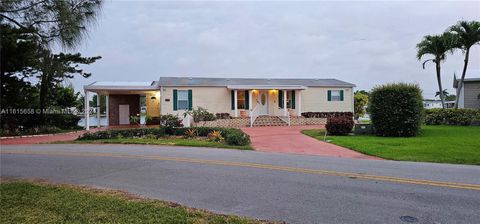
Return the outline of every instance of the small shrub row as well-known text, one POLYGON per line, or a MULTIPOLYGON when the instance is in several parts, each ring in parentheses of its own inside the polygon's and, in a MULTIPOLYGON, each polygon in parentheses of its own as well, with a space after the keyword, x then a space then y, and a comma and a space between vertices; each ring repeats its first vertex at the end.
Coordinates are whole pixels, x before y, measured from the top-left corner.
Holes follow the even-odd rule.
POLYGON ((338 116, 336 117, 329 117, 327 120, 326 129, 329 135, 345 135, 349 134, 352 130, 354 125, 353 117, 349 116, 338 116))
POLYGON ((154 136, 157 138, 163 137, 168 135, 173 136, 179 136, 194 137, 192 136, 208 137, 209 134, 213 132, 219 132, 227 144, 230 145, 242 146, 250 144, 250 140, 249 136, 239 129, 227 128, 201 127, 191 127, 189 128, 180 127, 176 128, 154 128, 132 129, 126 129, 112 130, 100 131, 92 133, 87 133, 78 138, 78 140, 96 140, 101 139, 122 138, 144 138, 148 136, 154 136))
POLYGON ((449 125, 470 125, 476 121, 480 121, 480 110, 468 109, 429 109, 425 111, 425 124, 430 125, 442 125, 440 124, 449 125))
POLYGON ((300 114, 303 115, 301 116, 308 118, 323 118, 340 117, 353 117, 353 113, 351 112, 304 112, 300 114))

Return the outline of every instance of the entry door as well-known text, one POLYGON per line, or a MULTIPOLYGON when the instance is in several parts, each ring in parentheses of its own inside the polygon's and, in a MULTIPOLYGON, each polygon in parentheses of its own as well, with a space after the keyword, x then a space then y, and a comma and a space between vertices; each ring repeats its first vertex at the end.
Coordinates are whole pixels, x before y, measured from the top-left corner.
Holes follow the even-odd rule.
POLYGON ((259 114, 262 115, 268 115, 268 100, 269 102, 268 92, 266 91, 260 91, 257 99, 258 99, 259 114))
POLYGON ((129 106, 128 104, 126 105, 119 105, 119 124, 130 124, 129 111, 129 106))

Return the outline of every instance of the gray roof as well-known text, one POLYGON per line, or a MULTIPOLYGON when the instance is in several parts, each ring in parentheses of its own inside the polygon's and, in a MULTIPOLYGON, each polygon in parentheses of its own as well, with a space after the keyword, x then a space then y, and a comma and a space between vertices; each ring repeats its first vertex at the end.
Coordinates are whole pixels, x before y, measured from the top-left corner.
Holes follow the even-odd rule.
POLYGON ((354 84, 335 79, 268 79, 239 78, 216 78, 194 77, 160 77, 158 84, 160 86, 220 86, 243 85, 260 85, 277 86, 300 85, 310 87, 355 87, 354 84))

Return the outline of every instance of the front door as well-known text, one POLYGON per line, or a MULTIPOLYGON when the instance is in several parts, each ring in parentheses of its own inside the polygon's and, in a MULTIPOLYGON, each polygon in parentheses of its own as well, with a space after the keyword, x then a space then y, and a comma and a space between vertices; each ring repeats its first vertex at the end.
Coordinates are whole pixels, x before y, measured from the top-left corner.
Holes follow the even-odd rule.
POLYGON ((257 96, 257 101, 259 109, 259 114, 262 115, 268 115, 268 91, 260 91, 258 97, 257 96))
POLYGON ((119 123, 120 125, 125 124, 130 124, 129 111, 129 105, 127 104, 125 105, 119 105, 119 123))

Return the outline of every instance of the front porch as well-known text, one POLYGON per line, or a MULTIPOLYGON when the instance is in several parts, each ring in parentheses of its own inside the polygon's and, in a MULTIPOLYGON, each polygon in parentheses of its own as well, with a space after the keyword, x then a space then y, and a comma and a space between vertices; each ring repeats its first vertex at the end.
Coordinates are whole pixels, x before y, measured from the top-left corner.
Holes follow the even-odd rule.
POLYGON ((303 90, 308 88, 304 86, 294 85, 275 86, 271 85, 230 85, 226 87, 231 91, 232 111, 233 118, 234 117, 250 118, 249 125, 252 126, 272 126, 291 125, 291 117, 296 117, 301 116, 302 111, 301 103, 302 101, 301 96, 303 90))

